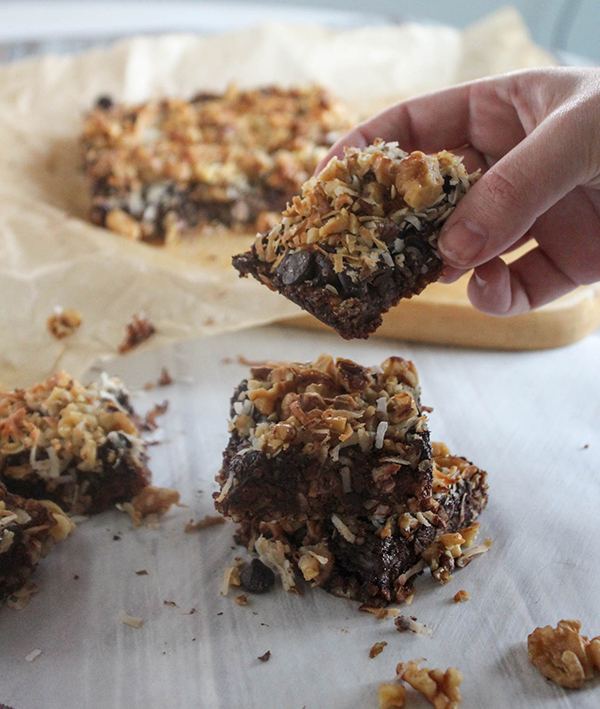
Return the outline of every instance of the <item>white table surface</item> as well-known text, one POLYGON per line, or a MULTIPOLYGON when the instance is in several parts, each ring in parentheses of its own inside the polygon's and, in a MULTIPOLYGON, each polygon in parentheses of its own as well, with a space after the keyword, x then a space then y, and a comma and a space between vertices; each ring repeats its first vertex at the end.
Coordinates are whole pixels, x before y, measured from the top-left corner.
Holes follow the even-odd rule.
MULTIPOLYGON (((569 693, 543 679, 527 660, 525 638, 535 627, 567 618, 581 619, 586 634, 600 634, 598 515, 600 504, 600 477, 598 467, 600 408, 600 337, 594 336, 566 349, 533 353, 499 353, 409 345, 382 340, 347 343, 334 335, 273 327, 184 344, 156 353, 137 352, 110 363, 107 370, 120 375, 134 389, 157 377, 165 364, 177 382, 169 387, 136 393, 134 400, 142 410, 167 397, 171 407, 161 422, 165 442, 150 449, 155 482, 177 488, 188 508, 171 511, 158 530, 134 528, 126 515, 111 511, 82 524, 71 538, 51 552, 35 575, 41 589, 22 612, 1 608, 0 701, 16 709, 132 709, 303 709, 375 709, 377 684, 393 679, 396 663, 425 656, 430 666, 457 666, 465 673, 463 709, 522 707, 597 708, 600 704, 600 680, 569 693), (444 588, 423 577, 409 612, 434 629, 430 638, 397 633, 393 624, 356 611, 358 604, 314 590, 299 598, 280 587, 240 608, 231 596, 219 596, 222 570, 241 550, 232 548, 232 523, 184 535, 184 523, 211 513, 213 482, 227 438, 228 398, 247 368, 222 359, 240 354, 249 358, 310 359, 324 351, 374 365, 393 353, 414 359, 421 374, 424 402, 436 408, 430 419, 434 440, 442 440, 490 472, 490 502, 481 519, 482 535, 494 538, 492 550, 460 572, 444 588), (117 617, 121 609, 145 620, 139 630, 123 625, 117 617), (454 604, 451 596, 464 587, 473 597, 467 604, 454 604), (381 655, 371 660, 367 654, 374 641, 389 642, 381 655), (32 663, 24 660, 35 648, 43 651, 32 663), (256 659, 269 649, 273 655, 267 664, 256 659), (162 605, 164 600, 177 602, 179 609, 162 605)), ((429 706, 416 698, 408 707, 429 706)))

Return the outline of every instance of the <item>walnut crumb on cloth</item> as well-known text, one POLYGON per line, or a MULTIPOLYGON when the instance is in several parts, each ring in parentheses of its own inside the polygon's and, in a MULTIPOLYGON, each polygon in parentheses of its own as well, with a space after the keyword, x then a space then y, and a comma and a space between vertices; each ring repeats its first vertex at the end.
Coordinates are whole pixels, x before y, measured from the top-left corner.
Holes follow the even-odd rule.
POLYGON ((560 620, 555 629, 550 626, 536 628, 528 637, 527 643, 529 659, 536 668, 547 678, 566 688, 579 688, 587 681, 592 679, 594 667, 600 671, 600 637, 593 638, 590 642, 587 637, 580 634, 581 622, 573 620, 560 620))

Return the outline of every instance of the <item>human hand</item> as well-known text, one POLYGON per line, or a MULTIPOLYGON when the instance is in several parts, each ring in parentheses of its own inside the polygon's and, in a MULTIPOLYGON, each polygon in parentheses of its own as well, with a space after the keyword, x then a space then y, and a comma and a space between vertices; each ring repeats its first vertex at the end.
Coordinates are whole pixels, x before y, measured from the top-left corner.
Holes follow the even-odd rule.
POLYGON ((446 221, 439 240, 439 253, 447 265, 441 280, 450 283, 474 267, 467 294, 475 307, 493 315, 515 315, 543 305, 581 285, 600 281, 600 69, 551 68, 516 72, 460 85, 396 104, 351 130, 333 146, 317 171, 333 156, 342 156, 344 146, 365 147, 377 138, 397 142, 406 151, 420 150, 429 153, 445 149, 461 155, 469 172, 480 168, 483 174, 446 221), (531 240, 538 245, 508 266, 499 256, 531 240))

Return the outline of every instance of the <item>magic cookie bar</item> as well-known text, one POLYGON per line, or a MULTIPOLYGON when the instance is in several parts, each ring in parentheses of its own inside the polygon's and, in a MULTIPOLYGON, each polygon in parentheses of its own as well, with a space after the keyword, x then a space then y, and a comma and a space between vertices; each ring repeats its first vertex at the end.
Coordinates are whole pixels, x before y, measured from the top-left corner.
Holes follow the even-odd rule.
POLYGON ((395 356, 385 361, 381 367, 365 368, 347 360, 322 356, 312 363, 271 363, 251 369, 251 378, 238 387, 232 401, 232 432, 218 479, 222 490, 215 494, 216 508, 239 524, 238 538, 266 562, 284 567, 284 585, 293 586, 295 566, 306 580, 329 591, 376 606, 410 597, 414 578, 428 566, 443 580, 448 579, 460 540, 455 533, 471 524, 487 503, 486 473, 464 459, 453 456, 438 443, 432 451, 426 421, 420 405, 418 379, 413 364, 395 356), (445 542, 451 543, 454 556, 446 554, 445 542))
POLYGON ((200 94, 188 101, 173 99, 149 102, 135 106, 116 104, 108 97, 102 97, 85 119, 82 137, 85 171, 90 186, 92 201, 90 220, 132 239, 161 244, 174 238, 185 228, 212 223, 255 230, 264 228, 271 212, 280 213, 292 196, 298 193, 339 133, 349 128, 350 123, 341 106, 324 90, 318 87, 283 89, 271 87, 242 91, 233 86, 223 94, 200 94))
POLYGON ((250 274, 273 290, 277 291, 334 329, 345 338, 366 338, 380 326, 383 313, 403 298, 418 294, 429 283, 439 278, 444 265, 437 253, 437 242, 441 226, 475 180, 476 175, 468 175, 459 157, 445 151, 430 156, 418 151, 408 154, 399 148, 397 143, 385 143, 379 140, 365 149, 348 148, 343 159, 333 158, 321 172, 303 185, 301 197, 295 197, 283 213, 281 221, 256 239, 250 251, 234 257, 233 264, 242 276, 250 274))
POLYGON ((85 387, 64 372, 58 372, 44 382, 29 389, 0 393, 0 480, 10 492, 28 498, 52 500, 70 514, 87 514, 105 510, 115 503, 129 500, 148 484, 150 476, 146 463, 146 446, 139 433, 137 418, 131 407, 128 394, 120 381, 103 375, 101 382, 85 387))
POLYGON ((271 363, 251 369, 251 377, 238 387, 232 400, 231 438, 224 455, 224 463, 217 479, 222 491, 216 496, 217 510, 239 522, 250 518, 271 523, 283 518, 300 522, 363 515, 368 507, 374 515, 379 505, 419 509, 431 494, 432 478, 431 451, 425 417, 420 410, 418 379, 412 363, 396 357, 388 358, 380 368, 365 368, 348 360, 322 355, 311 363, 271 363))
POLYGON ((7 492, 6 487, 0 483, 0 601, 17 592, 24 586, 41 558, 45 556, 56 542, 62 541, 74 530, 75 526, 55 503, 44 501, 27 500, 7 492))

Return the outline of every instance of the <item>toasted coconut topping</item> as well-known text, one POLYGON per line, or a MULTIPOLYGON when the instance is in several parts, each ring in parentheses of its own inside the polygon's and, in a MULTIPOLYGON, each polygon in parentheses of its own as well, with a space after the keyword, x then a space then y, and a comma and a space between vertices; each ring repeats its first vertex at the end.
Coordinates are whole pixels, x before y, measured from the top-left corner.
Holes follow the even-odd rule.
POLYGON ((93 202, 96 208, 108 213, 105 222, 108 227, 129 238, 164 242, 174 238, 196 205, 219 204, 228 207, 234 222, 247 223, 258 216, 256 227, 269 225, 268 213, 252 215, 252 204, 243 202, 261 192, 294 195, 309 177, 340 131, 348 129, 351 124, 340 104, 334 101, 326 91, 318 87, 283 89, 275 87, 241 90, 232 84, 224 94, 200 94, 189 101, 169 99, 134 106, 116 104, 104 96, 85 119, 82 138, 86 173, 90 184, 102 186, 93 202))
POLYGON ((352 281, 363 280, 382 267, 403 267, 405 256, 405 236, 420 232, 435 245, 440 227, 475 180, 476 175, 468 175, 459 157, 445 151, 430 156, 418 151, 409 154, 400 149, 397 142, 386 143, 377 139, 374 144, 363 149, 346 148, 343 159, 332 158, 323 170, 303 185, 301 197, 295 197, 283 214, 283 219, 264 235, 258 235, 254 247, 260 260, 281 268, 285 283, 285 258, 303 251, 318 251, 335 273, 345 272, 352 281))
POLYGON ((121 503, 116 506, 121 510, 128 513, 136 526, 142 525, 143 520, 153 515, 160 516, 166 513, 170 509, 173 504, 177 505, 179 503, 180 495, 177 491, 167 488, 163 488, 151 486, 146 486, 129 502, 121 503))
POLYGON ((291 563, 286 556, 291 550, 279 540, 270 540, 261 535, 256 541, 254 545, 255 550, 258 554, 261 561, 280 576, 285 590, 289 591, 296 588, 296 581, 291 563))
MULTIPOLYGON (((233 407, 234 417, 231 426, 243 438, 249 439, 251 447, 273 456, 293 445, 302 445, 302 453, 324 457, 329 454, 334 460, 339 459, 340 451, 351 445, 359 445, 365 452, 375 447, 400 458, 397 469, 403 464, 418 465, 415 448, 407 444, 422 433, 425 419, 418 407, 419 386, 416 372, 412 363, 397 357, 391 357, 382 364, 381 371, 360 366, 348 360, 322 355, 311 363, 269 363, 252 369, 246 390, 241 391, 233 407)), ((351 479, 347 476, 344 480, 344 490, 351 492, 351 479)), ((220 495, 223 500, 229 490, 226 482, 220 495)))
POLYGON ((85 387, 62 370, 42 383, 31 388, 0 393, 0 468, 4 477, 21 480, 37 476, 58 486, 63 482, 71 482, 70 470, 73 466, 82 472, 101 473, 107 465, 116 466, 121 456, 128 455, 141 465, 145 447, 127 402, 128 394, 120 380, 103 375, 101 382, 85 387))
POLYGON ((143 625, 143 619, 141 618, 132 616, 123 611, 122 609, 119 613, 119 619, 122 623, 127 625, 131 627, 138 628, 143 625))

